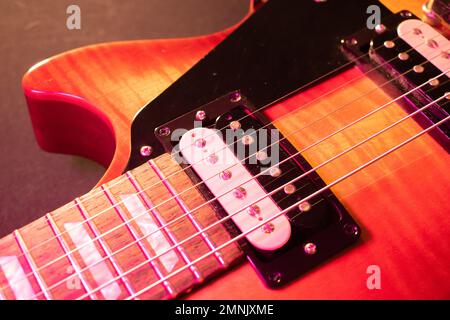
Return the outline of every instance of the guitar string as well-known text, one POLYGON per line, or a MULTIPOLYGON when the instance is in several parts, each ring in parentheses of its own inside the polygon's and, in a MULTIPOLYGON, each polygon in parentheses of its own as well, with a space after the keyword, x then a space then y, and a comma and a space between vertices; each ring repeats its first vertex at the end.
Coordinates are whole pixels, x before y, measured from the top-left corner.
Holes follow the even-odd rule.
MULTIPOLYGON (((343 155, 358 147, 364 143, 370 140, 383 133, 400 123, 422 112, 427 108, 439 101, 447 97, 448 93, 447 94, 410 114, 390 125, 379 132, 374 134, 369 137, 335 156, 298 177, 272 191, 268 194, 254 201, 251 205, 258 202, 267 197, 280 190, 288 184, 295 182, 299 180, 338 158, 343 155)), ((222 223, 242 211, 238 210, 237 212, 231 214, 223 219, 216 222, 203 229, 164 251, 139 265, 134 267, 123 274, 119 276, 120 279, 130 272, 134 271, 149 262, 154 260, 187 242, 191 240, 195 237, 217 225, 222 223)), ((65 281, 75 275, 72 275, 48 288, 49 290, 65 281)), ((135 240, 132 245, 138 242, 143 238, 135 240)), ((87 269, 89 269, 89 266, 80 271, 81 273, 87 269)), ((113 255, 122 250, 122 248, 113 253, 113 255)), ((301 153, 298 151, 297 155, 301 153)))
MULTIPOLYGON (((361 59, 370 54, 371 53, 367 53, 352 60, 338 68, 320 77, 297 89, 296 92, 301 90, 340 70, 345 68, 351 65, 361 59)), ((386 62, 379 66, 368 71, 357 78, 353 79, 334 89, 317 98, 312 101, 308 102, 305 106, 310 104, 325 96, 334 92, 348 84, 352 82, 362 78, 371 72, 396 59, 396 57, 386 62)), ((235 121, 241 121, 246 118, 259 112, 268 107, 269 106, 263 106, 235 121)), ((117 179, 112 181, 111 187, 121 183, 122 182, 127 180, 126 176, 122 175, 121 177, 117 179)), ((91 193, 83 200, 85 201, 103 193, 102 190, 98 190, 91 193)), ((190 168, 190 166, 173 173, 165 178, 167 180, 172 176, 177 174, 190 168)), ((150 188, 158 184, 163 182, 165 180, 161 180, 154 184, 145 188, 150 188)), ((385 46, 381 45, 371 50, 374 52, 385 46)), ((414 48, 409 49, 406 52, 412 51, 425 43, 421 43, 421 44, 414 48)), ((68 210, 77 206, 74 203, 67 207, 68 210)), ((27 225, 22 227, 22 231, 33 226, 27 225)), ((389 41, 395 41, 401 38, 400 37, 396 37, 389 41)), ((279 118, 279 120, 290 114, 288 113, 279 118)), ((115 204, 117 205, 127 200, 125 199, 115 204)), ((404 34, 406 35, 414 31, 409 31, 404 34)), ((225 129, 228 127, 226 126, 220 129, 221 130, 225 129)), ((182 150, 177 151, 182 153, 182 150)), ((64 232, 70 231, 69 229, 64 232)), ((63 212, 59 213, 63 215, 63 212)), ((267 124, 270 125, 271 123, 267 124)))
MULTIPOLYGON (((38 271, 41 270, 55 262, 60 260, 66 256, 80 249, 85 245, 81 245, 83 246, 77 248, 58 258, 38 268, 38 271)), ((138 217, 133 217, 135 218, 131 219, 123 224, 117 226, 111 230, 108 231, 103 234, 102 234, 96 238, 92 239, 91 243, 108 234, 122 226, 128 223, 138 217)), ((164 229, 163 228, 172 223, 176 221, 172 221, 167 224, 162 226, 161 226, 158 230, 164 229)), ((142 214, 140 215, 142 215, 153 209, 158 206, 154 206, 156 207, 151 208, 147 211, 142 214)), ((289 135, 287 136, 285 137, 276 142, 277 143, 282 140, 286 139, 289 135)), ((31 271, 27 276, 27 277, 33 273, 31 271)), ((90 217, 91 219, 97 216, 98 216, 98 214, 95 216, 90 217)), ((183 217, 179 217, 175 220, 181 220, 179 219, 183 217)), ((58 236, 58 237, 64 233, 64 232, 56 236, 58 236)), ((415 89, 415 90, 419 89, 421 86, 416 88, 415 89)), ((163 204, 161 203, 157 205, 159 206, 163 204)), ((355 101, 360 98, 360 97, 354 100, 355 101)), ((297 131, 297 132, 303 130, 301 129, 297 131)), ((175 195, 172 199, 174 198, 178 195, 175 195)), ((296 132, 293 133, 290 134, 290 135, 296 133, 296 132)), ((317 144, 323 141, 324 140, 320 141, 317 144)), ((86 245, 90 244, 88 243, 84 244, 86 245)), ((426 84, 425 82, 422 86, 426 84)), ((391 81, 394 80, 396 79, 392 79, 391 81)), ((143 191, 143 190, 139 192, 139 193, 143 191)), ((206 203, 207 204, 202 204, 204 205, 208 204, 206 203)), ((429 61, 425 62, 428 63, 428 62, 429 61)), ((362 98, 364 96, 363 94, 362 98)), ((325 137, 324 141, 326 139, 325 137)), ((308 147, 309 148, 313 146, 308 147)), ((228 191, 231 192, 231 191, 232 190, 228 191)), ((216 197, 217 198, 221 196, 216 197)), ((168 200, 172 200, 170 199, 168 199, 168 200)), ((156 229, 155 233, 157 231, 156 229)), ((30 251, 32 250, 27 250, 30 251)))
MULTIPOLYGON (((220 250, 244 237, 254 231, 262 227, 267 223, 279 217, 303 203, 318 195, 372 164, 380 159, 405 145, 420 136, 441 125, 450 119, 450 116, 447 117, 423 130, 399 144, 348 173, 306 197, 300 200, 271 217, 265 219, 260 223, 230 240, 180 268, 166 276, 156 281, 149 286, 128 297, 127 299, 135 297, 149 290, 155 286, 169 279, 220 250)), ((169 252, 174 249, 169 247, 169 249, 155 256, 150 259, 139 264, 128 270, 123 274, 108 281, 98 286, 93 290, 75 299, 77 300, 84 299, 84 298, 113 283, 130 273, 145 265, 164 254, 169 252)), ((429 107, 437 102, 450 96, 450 92, 426 105, 429 107)), ((222 223, 231 217, 231 215, 219 220, 222 223)), ((381 131, 384 131, 399 123, 394 123, 381 131)), ((360 142, 361 144, 370 140, 372 136, 360 142)), ((411 114, 403 119, 403 120, 411 118, 411 114)), ((204 229, 203 228, 202 232, 206 231, 211 225, 204 229)), ((284 185, 286 185, 293 182, 296 178, 284 185)), ((176 245, 177 246, 181 245, 181 243, 176 245)), ((269 196, 267 194, 264 198, 269 196)), ((360 143, 357 144, 359 147, 360 143)), ((424 108, 423 106, 420 110, 424 108)))
MULTIPOLYGON (((225 243, 204 255, 198 258, 185 266, 182 267, 154 283, 139 291, 134 294, 129 296, 126 300, 132 299, 146 292, 162 282, 167 280, 175 276, 186 269, 186 267, 189 267, 199 262, 208 257, 212 254, 241 239, 250 233, 256 230, 264 225, 299 205, 299 204, 303 202, 308 200, 305 199, 312 197, 312 195, 285 209, 275 216, 262 222, 258 225, 254 227, 242 234, 225 243)), ((417 134, 406 140, 400 144, 377 157, 373 159, 364 165, 352 171, 348 174, 333 182, 327 186, 323 188, 327 190, 333 186, 365 168, 375 162, 395 151, 419 137, 449 120, 450 116, 447 117, 417 134)), ((94 292, 98 291, 96 288, 94 292)))
MULTIPOLYGON (((303 107, 309 105, 338 90, 344 87, 350 83, 357 80, 362 78, 371 72, 396 59, 396 57, 370 70, 358 77, 353 79, 307 103, 303 107)), ((192 167, 195 163, 185 168, 177 171, 151 185, 144 188, 138 192, 132 194, 129 197, 140 194, 145 191, 151 190, 151 188, 166 181, 171 177, 192 167)), ((75 226, 65 230, 59 234, 56 235, 28 249, 26 253, 29 253, 34 250, 51 241, 76 228, 75 226)), ((83 220, 82 224, 88 222, 98 217, 102 214, 118 206, 128 199, 126 198, 115 203, 111 206, 84 220, 83 220)), ((331 114, 340 110, 340 108, 305 126, 305 128, 316 123, 331 114)), ((80 198, 80 204, 93 197, 97 194, 102 193, 102 189, 101 191, 97 192, 94 191, 91 195, 85 198, 81 202, 80 198)), ((259 111, 266 107, 265 106, 235 121, 240 121, 245 118, 259 111)), ((292 110, 279 118, 275 121, 279 121, 285 117, 296 111, 297 110, 292 110)), ((198 185, 195 185, 179 193, 181 194, 190 190, 198 185)), ((78 205, 74 203, 65 208, 67 210, 78 205)), ((421 43, 421 44, 414 48, 409 49, 406 52, 412 51, 425 43, 421 43)), ((358 60, 368 54, 366 54, 350 62, 350 64, 358 60)), ((265 128, 265 127, 269 126, 274 122, 270 122, 270 123, 263 127, 257 130, 258 131, 265 128)), ((114 181, 109 187, 112 187, 120 182, 114 181)), ((28 225, 22 228, 22 232, 26 230, 26 229, 32 225, 28 225)), ((174 196, 166 201, 167 202, 176 198, 179 194, 174 196)), ((366 95, 370 94, 377 90, 373 90, 364 94, 366 95)), ((127 180, 127 178, 122 178, 124 179, 120 179, 121 182, 127 180)), ((58 214, 57 214, 52 215, 55 219, 58 214)), ((227 146, 232 145, 237 142, 235 142, 227 146)), ((311 83, 317 82, 316 80, 311 83)), ((164 204, 163 202, 158 205, 164 204)), ((24 253, 20 254, 21 257, 24 253)), ((378 49, 383 46, 381 46, 376 49, 378 49)), ((181 150, 177 151, 181 153, 181 150)))
MULTIPOLYGON (((137 216, 121 224, 90 240, 92 241, 84 244, 53 260, 38 268, 37 271, 44 269, 54 263, 92 243, 107 235, 139 217, 137 216)), ((404 94, 394 100, 383 106, 374 110, 363 117, 358 119, 326 137, 325 137, 304 149, 299 152, 303 152, 326 140, 330 137, 342 131, 348 127, 366 118, 382 108, 400 99, 414 91, 419 89, 428 83, 425 83, 409 92, 404 94)), ((158 228, 153 233, 163 229, 168 226, 178 221, 181 221, 181 218, 185 217, 188 213, 184 215, 180 216, 173 220, 158 228)), ((303 130, 305 128, 300 128, 300 129, 290 133, 281 139, 264 148, 265 149, 286 139, 290 136, 303 130)), ((177 196, 175 196, 153 207, 138 215, 141 216, 158 207, 177 196)), ((231 191, 231 190, 211 200, 192 210, 195 211, 205 205, 231 191)), ((370 92, 371 93, 380 89, 391 81, 389 81, 381 86, 370 92)), ((365 96, 366 94, 357 98, 350 102, 351 103, 365 96)), ((269 168, 255 177, 255 178, 271 169, 269 168)), ((283 163, 290 159, 289 157, 280 163, 283 163)), ((97 217, 99 214, 90 217, 90 219, 97 217)), ((33 271, 25 276, 33 275, 33 271)), ((63 232, 57 235, 58 237, 63 234, 63 232)), ((252 156, 250 156, 242 160, 243 161, 252 156)), ((335 111, 328 114, 327 116, 335 112, 335 111)), ((83 223, 89 220, 87 218, 83 223)), ((337 109, 338 110, 342 109, 342 107, 337 109)), ((440 77, 437 75, 436 79, 440 77)), ((186 190, 180 193, 180 194, 186 191, 186 190)), ((391 80, 392 82, 395 78, 391 80)), ((246 180, 243 184, 247 182, 246 180)))
MULTIPOLYGON (((139 192, 139 193, 145 190, 145 189, 139 192)), ((61 233, 60 235, 57 236, 59 236, 65 232, 61 233)), ((92 217, 90 218, 92 218, 96 217, 94 216, 92 217)), ((29 253, 31 250, 28 250, 29 253)), ((52 239, 48 239, 49 241, 52 239)), ((412 50, 411 48, 410 50, 412 50)), ((137 192, 136 194, 138 194, 137 192)), ((108 208, 107 210, 109 210, 108 208)), ((353 78, 353 80, 354 80, 354 79, 353 78)), ((351 82, 351 81, 350 80, 350 82, 351 82)), ((371 93, 371 92, 370 91, 370 93, 371 93)), ((333 112, 332 111, 332 113, 333 113, 333 112)), ((146 189, 147 189, 147 188, 146 187, 146 189)), ((169 200, 170 200, 170 199, 169 198, 169 200)), ((117 204, 116 203, 116 205, 117 205, 117 204)), ((161 204, 160 203, 160 205, 161 205, 161 204)), ((56 238, 56 237, 55 236, 55 238, 56 238)))

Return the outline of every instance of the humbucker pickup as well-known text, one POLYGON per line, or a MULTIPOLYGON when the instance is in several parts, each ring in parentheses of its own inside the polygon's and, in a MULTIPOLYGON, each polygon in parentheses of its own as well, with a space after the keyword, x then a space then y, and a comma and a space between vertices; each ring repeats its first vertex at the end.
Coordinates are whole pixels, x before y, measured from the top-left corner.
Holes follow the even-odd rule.
POLYGON ((159 140, 164 147, 187 171, 207 201, 212 203, 217 215, 224 220, 224 224, 233 236, 251 230, 239 244, 243 248, 252 264, 269 287, 278 287, 297 277, 355 242, 360 236, 360 228, 329 189, 314 194, 326 185, 307 162, 278 130, 272 126, 262 112, 255 112, 255 106, 237 90, 155 129, 159 140))
MULTIPOLYGON (((220 131, 207 128, 195 128, 184 134, 180 141, 180 148, 184 157, 230 216, 236 225, 242 232, 246 232, 259 223, 281 212, 281 210, 260 184, 234 154, 221 137, 220 131)), ((250 243, 258 249, 272 251, 281 248, 289 239, 291 235, 291 228, 287 217, 283 215, 269 222, 259 229, 250 233, 246 237, 250 243)), ((247 143, 255 143, 254 138, 250 135, 244 137, 247 143)))
MULTIPOLYGON (((358 60, 358 64, 365 69, 377 71, 367 73, 377 81, 383 82, 387 79, 379 80, 375 75, 380 73, 390 81, 386 89, 395 89, 394 95, 398 95, 398 91, 405 96, 405 107, 409 112, 411 108, 416 110, 436 100, 450 90, 449 82, 450 68, 450 43, 446 37, 441 34, 434 28, 418 19, 411 13, 406 11, 386 17, 383 21, 382 27, 371 30, 364 29, 342 40, 344 51, 352 57, 365 57, 358 60)), ((415 117, 418 122, 426 126, 431 122, 436 123, 450 114, 450 105, 446 99, 435 103, 422 113, 427 117, 415 117)), ((438 127, 446 136, 442 134, 432 134, 445 148, 449 149, 450 126, 447 122, 438 127)))

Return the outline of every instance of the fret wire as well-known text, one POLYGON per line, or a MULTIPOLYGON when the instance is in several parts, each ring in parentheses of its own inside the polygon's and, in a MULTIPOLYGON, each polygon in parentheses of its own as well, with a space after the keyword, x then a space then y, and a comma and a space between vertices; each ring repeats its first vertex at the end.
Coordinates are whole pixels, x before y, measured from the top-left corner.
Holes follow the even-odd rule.
MULTIPOLYGON (((76 260, 69 251, 68 246, 65 242, 57 225, 50 213, 47 213, 45 216, 50 227, 57 238, 60 245, 71 264, 71 267, 75 270, 75 274, 73 274, 65 279, 66 281, 75 275, 79 275, 78 276, 86 292, 92 300, 97 300, 97 294, 93 293, 87 281, 82 274, 81 269, 76 260)), ((61 283, 60 280, 57 284, 61 283)))
MULTIPOLYGON (((117 274, 119 275, 122 282, 126 288, 130 295, 135 291, 130 283, 128 277, 123 276, 123 272, 117 260, 113 256, 109 248, 103 239, 99 237, 100 233, 98 231, 97 227, 89 220, 87 223, 90 229, 96 238, 98 238, 98 242, 101 247, 112 265, 117 274)), ((86 210, 79 199, 80 198, 75 198, 75 204, 78 210, 85 220, 88 216, 88 215, 86 210)))
MULTIPOLYGON (((390 125, 389 126, 354 145, 319 165, 302 175, 290 181, 292 183, 302 178, 305 174, 309 174, 316 170, 319 167, 323 166, 337 158, 379 135, 401 122, 412 117, 416 114, 420 112, 448 96, 448 93, 438 99, 437 99, 407 116, 390 125)), ((299 203, 306 201, 323 192, 329 189, 333 186, 366 167, 389 153, 384 152, 384 154, 375 158, 342 177, 327 185, 298 202, 299 203)), ((427 132, 446 121, 449 120, 450 116, 436 124, 435 124, 411 138, 391 149, 393 151, 427 132)), ((203 229, 202 232, 210 229, 216 225, 229 219, 234 215, 241 211, 237 211, 227 216, 203 229)), ((234 242, 233 240, 227 244, 221 245, 203 256, 204 258, 234 242)), ((264 222, 272 221, 272 220, 296 206, 292 206, 283 210, 278 214, 265 220, 264 222)), ((258 228, 256 226, 234 238, 236 241, 258 228)), ((280 190, 284 186, 282 186, 272 191, 267 195, 256 200, 255 203, 267 197, 274 192, 280 190)), ((174 248, 170 248, 165 252, 161 253, 154 257, 154 259, 173 249, 174 248)), ((180 242, 180 246, 191 238, 187 238, 180 242)), ((193 261, 194 263, 201 261, 201 257, 193 261)), ((191 237, 198 236, 198 233, 191 236, 191 237)), ((176 271, 171 274, 178 274, 178 272, 176 271)), ((263 226, 263 222, 257 226, 263 226)), ((178 270, 185 270, 183 267, 178 270)), ((131 268, 128 272, 132 272, 131 268)))
MULTIPOLYGON (((230 217, 227 217, 223 218, 223 219, 212 224, 203 230, 208 230, 214 226, 217 225, 225 220, 229 218, 230 217)), ((317 168, 324 165, 329 162, 333 160, 334 159, 330 159, 319 166, 310 170, 311 171, 304 174, 308 174, 312 172, 312 170, 317 170, 317 168)), ((339 157, 339 156, 348 152, 356 146, 353 146, 348 149, 342 153, 338 155, 337 155, 333 158, 339 157)), ((117 253, 127 248, 130 244, 129 244, 124 247, 116 251, 115 253, 117 253)), ((415 112, 418 112, 423 111, 427 106, 425 106, 415 112)), ((180 244, 180 245, 184 243, 190 239, 184 239, 180 244)), ((365 116, 366 118, 370 113, 357 120, 358 121, 362 120, 365 116)), ((147 237, 153 233, 150 233, 139 239, 141 239, 147 237)), ((426 84, 427 83, 425 83, 420 86, 416 88, 416 89, 419 88, 426 84)), ((154 258, 156 258, 162 255, 163 254, 159 254, 154 258)), ((373 111, 378 110, 382 107, 380 107, 371 112, 375 112, 373 111)), ((302 178, 302 176, 295 179, 293 180, 296 180, 300 178, 302 178)), ((414 89, 409 92, 410 93, 415 90, 415 89, 414 89)), ((440 77, 440 75, 437 77, 435 77, 436 79, 440 77)), ((405 95, 403 95, 395 99, 397 99, 401 97, 405 95)), ((402 121, 408 117, 407 117, 399 121, 402 121)), ((359 144, 363 143, 364 142, 360 142, 359 144)), ((277 191, 275 190, 270 193, 277 191)), ((410 117, 414 115, 410 115, 409 117, 410 117)), ((428 106, 432 104, 430 102, 430 104, 428 106)), ((301 151, 297 152, 300 153, 301 151)), ((391 125, 392 126, 396 124, 391 125)), ((234 212, 233 215, 235 214, 234 212)), ((136 268, 131 268, 134 269, 136 268)))
MULTIPOLYGON (((346 126, 347 127, 355 123, 356 122, 358 122, 369 116, 375 112, 386 106, 393 102, 394 102, 403 97, 407 94, 409 94, 414 91, 419 89, 424 86, 427 82, 411 90, 407 93, 402 95, 391 101, 390 102, 390 103, 377 108, 364 116, 358 119, 354 122, 346 126)), ((441 74, 431 79, 436 79, 440 77, 443 74, 441 74)), ((333 135, 341 131, 342 129, 332 134, 333 135)), ((167 224, 170 224, 176 221, 172 221, 167 224)), ((105 235, 110 232, 107 232, 103 235, 105 235)), ((393 80, 392 78, 391 80, 387 82, 389 82, 393 80)), ((362 97, 358 97, 356 100, 362 97)), ((323 138, 325 139, 329 138, 327 137, 323 138)), ((316 142, 316 143, 312 144, 314 145, 318 143, 316 142)), ((151 233, 147 235, 148 237, 151 233)), ((446 72, 442 73, 445 74, 446 72)), ((319 144, 321 141, 318 142, 319 144)), ((384 86, 386 84, 385 82, 384 86)), ((112 231, 114 230, 109 230, 112 231)))
MULTIPOLYGON (((354 80, 356 79, 352 79, 352 81, 354 80)), ((324 95, 330 94, 328 93, 324 95)), ((391 82, 393 80, 392 78, 391 82)), ((334 112, 333 110, 332 114, 334 112)), ((179 170, 182 171, 184 170, 179 170)), ((411 48, 410 50, 412 50, 411 48)), ((374 69, 373 68, 373 70, 374 70, 374 69)), ((366 74, 367 74, 367 73, 366 72, 366 74)), ((437 77, 436 76, 436 78, 437 78, 437 77)), ((350 80, 350 82, 351 82, 351 81, 350 80)), ((416 87, 416 89, 417 89, 417 88, 416 87)), ((336 110, 335 109, 335 111, 336 111, 336 110)), ((174 174, 175 174, 175 173, 174 172, 174 174)))
MULTIPOLYGON (((421 85, 400 96, 389 102, 389 103, 375 109, 362 117, 351 123, 347 125, 343 128, 322 139, 310 146, 300 151, 300 153, 328 138, 333 135, 338 133, 343 130, 343 129, 352 125, 355 123, 360 121, 374 113, 393 102, 394 102, 407 95, 419 89, 424 86, 427 82, 426 82, 421 85)), ((175 222, 180 219, 177 218, 169 222, 167 225, 169 225, 175 222)), ((441 74, 431 79, 437 79, 447 72, 445 72, 441 74)), ((114 227, 113 229, 109 231, 104 234, 105 235, 113 231, 114 231, 114 227)), ((297 132, 296 130, 295 132, 288 134, 291 135, 297 132)), ((391 80, 386 83, 388 83, 392 81, 394 79, 391 79, 391 80)), ((56 260, 50 263, 50 264, 58 260, 57 258, 56 260)), ((362 97, 358 97, 358 98, 354 100, 357 100, 362 97)), ((193 211, 197 209, 199 208, 195 208, 193 211)), ((151 233, 147 235, 148 237, 151 233)), ((63 258, 64 256, 60 257, 63 258)), ((44 267, 47 266, 46 264, 44 267)), ((70 250, 69 253, 71 252, 70 250)))
MULTIPOLYGON (((172 195, 178 204, 183 210, 197 231, 197 232, 201 232, 200 234, 203 239, 211 251, 215 248, 212 242, 204 231, 202 233, 202 229, 198 222, 194 217, 191 212, 182 199, 180 199, 178 194, 173 187, 165 177, 163 172, 159 169, 153 160, 148 161, 149 165, 163 182, 166 187, 172 195)), ((227 265, 220 252, 216 252, 215 255, 216 258, 224 269, 228 266, 227 265)))
MULTIPOLYGON (((130 223, 129 219, 127 219, 125 215, 119 206, 114 207, 116 212, 120 218, 125 224, 133 238, 135 243, 137 244, 152 268, 158 278, 162 279, 163 275, 160 269, 152 259, 152 255, 148 251, 145 245, 142 241, 144 239, 139 239, 138 235, 134 228, 130 223)), ((172 297, 176 297, 176 291, 168 281, 164 281, 163 284, 166 292, 172 297)), ((114 197, 109 189, 104 184, 101 188, 111 204, 115 204, 114 197)), ((128 243, 126 247, 130 247, 128 243)))
MULTIPOLYGON (((387 61, 380 65, 367 71, 361 76, 355 78, 336 88, 307 103, 305 106, 317 101, 326 96, 351 83, 357 80, 362 78, 371 72, 388 63, 396 59, 394 58, 388 61, 387 61)), ((343 67, 351 65, 368 54, 364 54, 335 70, 336 71, 343 67)), ((239 121, 259 111, 264 107, 258 109, 251 113, 237 120, 239 121)), ((185 168, 171 174, 171 176, 184 171, 188 168, 185 168)), ((279 120, 292 113, 294 111, 291 111, 286 114, 282 116, 277 120, 279 120)), ((314 83, 327 76, 325 75, 311 82, 314 83)), ((383 47, 383 44, 378 47, 373 49, 372 51, 375 51, 383 47)), ((120 183, 122 178, 115 181, 113 185, 120 183)), ((394 41, 400 38, 396 37, 391 40, 394 41)), ((93 196, 101 192, 94 192, 92 196, 93 196)), ((413 48, 405 51, 408 52, 416 48, 413 48)), ((158 183, 153 185, 146 188, 147 189, 152 187, 158 183)), ((421 43, 417 48, 422 45, 421 43)), ((405 35, 409 33, 408 31, 405 35)), ((31 251, 34 247, 30 249, 31 251)), ((27 228, 28 226, 23 227, 27 228)), ((64 233, 68 231, 66 230, 64 233)), ((40 246, 40 244, 36 246, 40 246)), ((50 239, 46 240, 49 241, 50 239)), ((71 208, 73 207, 68 207, 71 208)))
MULTIPOLYGON (((31 270, 35 278, 39 285, 41 291, 44 295, 44 297, 48 300, 52 300, 52 297, 50 293, 44 280, 39 273, 38 269, 30 253, 28 253, 26 245, 19 231, 20 230, 15 230, 13 234, 19 247, 31 270)), ((28 276, 27 278, 22 280, 27 280, 28 276)))
MULTIPOLYGON (((417 138, 443 124, 450 119, 450 116, 447 117, 432 125, 416 134, 393 147, 385 152, 337 179, 317 191, 278 213, 278 214, 266 219, 257 225, 216 248, 214 251, 220 250, 244 237, 250 233, 253 232, 267 223, 281 216, 294 208, 303 201, 307 201, 317 195, 327 190, 351 176, 359 172, 365 168, 379 160, 404 146, 417 138)), ((188 266, 183 266, 166 277, 168 279, 183 271, 188 266)), ((138 292, 138 296, 139 296, 159 283, 155 282, 144 289, 138 292)), ((214 252, 210 252, 192 262, 195 263, 210 256, 214 252)), ((128 300, 135 298, 131 296, 125 299, 128 300)))
MULTIPOLYGON (((146 205, 148 214, 152 213, 152 215, 157 221, 160 228, 164 226, 165 222, 161 218, 158 212, 154 209, 155 207, 145 195, 141 186, 131 172, 127 172, 126 175, 130 182, 133 186, 139 195, 139 196, 146 205)), ((198 283, 202 282, 204 280, 196 266, 191 266, 190 270, 193 275, 195 279, 198 283)), ((177 249, 186 264, 190 263, 190 260, 185 251, 183 247, 179 246, 178 245, 177 249)), ((168 227, 164 227, 164 230, 170 239, 173 245, 174 244, 178 243, 175 237, 168 227)))

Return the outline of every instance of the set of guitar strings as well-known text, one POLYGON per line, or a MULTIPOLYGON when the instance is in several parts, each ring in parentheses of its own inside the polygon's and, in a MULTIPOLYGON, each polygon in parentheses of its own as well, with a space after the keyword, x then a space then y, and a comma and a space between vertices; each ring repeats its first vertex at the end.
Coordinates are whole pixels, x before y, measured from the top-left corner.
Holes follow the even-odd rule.
MULTIPOLYGON (((249 233, 255 230, 284 213, 296 207, 298 204, 308 200, 333 186, 352 175, 399 148, 443 123, 448 120, 448 117, 431 126, 412 137, 406 140, 402 143, 391 149, 360 167, 347 174, 302 200, 272 217, 263 221, 258 225, 223 244, 203 256, 175 271, 140 291, 131 295, 128 299, 136 298, 137 297, 144 292, 163 282, 195 264, 220 250, 234 242, 244 237, 249 233)), ((447 94, 417 110, 413 113, 401 119, 366 139, 351 147, 330 159, 293 180, 287 183, 292 183, 320 168, 346 153, 347 153, 366 142, 388 130, 399 123, 423 111, 435 103, 449 97, 447 94)), ((151 258, 150 261, 146 261, 140 265, 138 265, 127 271, 123 274, 107 282, 102 284, 98 287, 77 299, 82 299, 94 293, 126 275, 149 262, 157 258, 179 246, 196 236, 218 224, 223 222, 239 212, 235 212, 209 226, 179 243, 169 248, 165 251, 151 258)), ((310 146, 282 161, 286 161, 303 152, 324 141, 330 137, 361 121, 390 104, 421 88, 429 82, 425 82, 425 83, 404 94, 389 102, 389 103, 375 109, 362 117, 340 129, 336 132, 322 139, 310 146)), ((174 223, 186 215, 196 210, 202 206, 216 199, 212 199, 207 202, 185 214, 173 220, 162 226, 159 230, 163 229, 169 225, 174 223)), ((64 279, 48 288, 47 291, 65 281, 75 275, 72 275, 64 279)), ((285 186, 282 186, 267 195, 255 201, 255 203, 277 191, 285 186)), ((39 268, 39 271, 55 262, 60 258, 54 260, 39 268)), ((126 245, 129 246, 150 235, 148 234, 139 239, 138 239, 133 243, 126 245)), ((86 271, 95 264, 91 264, 79 272, 86 271)), ((284 139, 304 129, 303 128, 286 136, 284 139)), ((341 86, 343 87, 356 80, 357 79, 353 79, 341 86)), ((448 69, 446 71, 433 79, 437 79, 448 72, 448 69)), ((66 256, 81 248, 76 248, 62 257, 66 256)), ((316 101, 331 93, 329 92, 316 99, 316 101)), ((380 67, 379 65, 377 68, 368 71, 367 73, 363 74, 361 78, 370 72, 380 67)), ((111 254, 116 254, 120 251, 125 249, 126 247, 124 247, 111 254)), ((38 247, 43 244, 41 244, 29 249, 29 252, 38 247)), ((351 64, 364 56, 362 56, 348 63, 351 64)), ((355 99, 355 101, 366 95, 372 93, 370 92, 355 99)), ((37 297, 43 293, 42 291, 34 296, 37 297)), ((149 186, 142 191, 150 189, 153 186, 149 186)), ((383 86, 392 81, 396 79, 393 79, 383 85, 383 86)), ((259 112, 262 108, 260 108, 254 112, 259 112)), ((342 108, 342 107, 330 113, 333 113, 342 108)), ((92 242, 97 240, 99 237, 96 239, 92 239, 92 242)), ((371 91, 372 92, 381 88, 381 87, 371 91)), ((106 236, 105 232, 101 237, 106 236)), ((92 216, 90 219, 94 218, 96 216, 92 216)), ((156 205, 155 207, 150 209, 151 210, 157 207, 156 205)), ((338 87, 333 91, 342 87, 338 87)), ((162 183, 162 181, 158 181, 158 183, 162 183)), ((125 222, 128 223, 132 220, 125 222)), ((157 232, 156 230, 151 233, 157 232)), ((319 79, 313 82, 313 83, 319 80, 319 79)), ((217 198, 222 196, 221 194, 217 198)), ((109 257, 105 257, 103 260, 109 257)), ((2 289, 7 287, 6 285, 2 289)), ((27 275, 28 277, 31 273, 27 275)))
MULTIPOLYGON (((343 105, 329 113, 317 119, 311 123, 290 134, 291 135, 301 131, 317 123, 361 98, 368 95, 389 84, 389 83, 410 72, 411 70, 408 71, 372 90, 343 105)), ((304 107, 308 106, 354 82, 363 78, 372 72, 397 59, 398 58, 394 58, 387 61, 375 68, 369 70, 360 76, 354 78, 305 104, 304 107)), ((299 91, 327 77, 337 71, 342 70, 368 55, 367 53, 357 58, 348 62, 340 67, 297 89, 299 91)), ((181 172, 190 168, 199 162, 190 165, 181 170, 174 172, 166 177, 164 179, 146 187, 137 194, 148 190, 181 172)), ((106 209, 99 212, 83 221, 82 224, 96 218, 108 210, 114 208, 127 200, 127 198, 125 198, 106 209)), ((29 248, 27 252, 30 252, 36 248, 41 246, 57 237, 70 231, 77 228, 73 227, 52 238, 48 239, 33 247, 29 248)), ((162 205, 180 195, 200 185, 202 181, 196 185, 184 190, 178 194, 155 206, 155 208, 162 205)), ((113 181, 109 186, 110 188, 119 184, 128 178, 124 176, 113 181)), ((261 111, 268 106, 264 106, 245 116, 235 121, 241 121, 246 118, 261 111)), ((90 195, 83 200, 87 200, 103 193, 101 189, 100 191, 90 193, 90 195)), ((276 119, 279 121, 291 114, 290 112, 276 119)), ((76 202, 66 208, 69 209, 76 207, 76 202)), ((32 225, 26 225, 22 229, 23 232, 32 225)), ((258 131, 267 127, 272 124, 270 122, 269 124, 257 130, 258 131)), ((382 45, 372 50, 375 51, 384 46, 382 45)), ((408 53, 416 48, 411 48, 405 52, 408 53)), ((206 159, 210 154, 201 159, 200 162, 206 159)), ((237 141, 227 146, 225 147, 233 146, 237 141)), ((241 161, 245 161, 253 155, 251 155, 241 161)), ((177 153, 181 153, 185 150, 181 149, 177 153)), ((400 38, 398 37, 391 40, 394 41, 400 38)), ((57 216, 57 214, 52 214, 53 218, 57 216)), ((225 129, 225 126, 218 131, 225 129)), ((420 44, 417 48, 424 44, 420 44)), ((406 33, 407 34, 413 31, 411 31, 406 33)), ((217 151, 223 150, 222 148, 217 151)))

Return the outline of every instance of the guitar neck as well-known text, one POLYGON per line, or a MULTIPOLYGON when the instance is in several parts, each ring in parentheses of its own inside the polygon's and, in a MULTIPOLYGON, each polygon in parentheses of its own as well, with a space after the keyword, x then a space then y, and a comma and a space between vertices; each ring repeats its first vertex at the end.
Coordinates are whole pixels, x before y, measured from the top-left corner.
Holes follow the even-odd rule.
POLYGON ((185 172, 168 154, 164 154, 148 162, 35 221, 0 240, 0 297, 6 299, 122 299, 132 297, 148 286, 157 283, 152 289, 139 294, 138 298, 149 299, 165 299, 175 297, 235 263, 242 257, 242 251, 236 243, 228 246, 191 266, 191 262, 208 253, 229 240, 231 236, 225 227, 220 224, 196 236, 192 236, 205 227, 211 225, 219 219, 185 172), (171 273, 184 267, 183 271, 172 277, 171 273), (168 280, 160 281, 168 276, 168 280))

